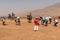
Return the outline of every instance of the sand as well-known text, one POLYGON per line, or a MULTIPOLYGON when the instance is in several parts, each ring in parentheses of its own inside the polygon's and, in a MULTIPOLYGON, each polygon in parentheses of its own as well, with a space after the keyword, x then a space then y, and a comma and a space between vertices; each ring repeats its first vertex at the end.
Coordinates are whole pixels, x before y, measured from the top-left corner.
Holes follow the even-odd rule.
MULTIPOLYGON (((11 20, 7 19, 6 22, 7 25, 3 26, 1 20, 0 23, 0 40, 60 40, 60 24, 59 22, 58 27, 54 27, 52 22, 52 24, 48 24, 50 25, 46 27, 46 26, 41 25, 39 26, 39 30, 36 32, 33 31, 34 24, 32 23, 28 23, 26 19, 21 19, 21 25, 19 26, 15 24, 14 20, 11 20)), ((32 20, 32 22, 33 22, 33 21, 32 20)))

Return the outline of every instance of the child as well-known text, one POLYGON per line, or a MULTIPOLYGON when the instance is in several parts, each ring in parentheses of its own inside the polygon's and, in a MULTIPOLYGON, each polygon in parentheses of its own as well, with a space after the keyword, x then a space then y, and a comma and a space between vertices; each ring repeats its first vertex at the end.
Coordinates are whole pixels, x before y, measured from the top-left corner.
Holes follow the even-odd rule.
POLYGON ((36 17, 34 21, 34 31, 38 31, 39 21, 37 17, 36 17))

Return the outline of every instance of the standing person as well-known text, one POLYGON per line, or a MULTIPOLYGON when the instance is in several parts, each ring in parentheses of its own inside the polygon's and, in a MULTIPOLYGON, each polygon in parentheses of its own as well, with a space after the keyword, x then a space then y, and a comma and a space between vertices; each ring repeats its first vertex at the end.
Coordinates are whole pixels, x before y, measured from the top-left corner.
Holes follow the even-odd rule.
POLYGON ((42 25, 44 25, 45 19, 44 21, 44 17, 42 17, 41 22, 42 25))
POLYGON ((34 21, 34 31, 38 31, 39 21, 40 20, 36 17, 34 21))
POLYGON ((45 20, 45 26, 48 26, 48 20, 45 20))
POLYGON ((20 25, 20 17, 18 17, 15 19, 16 25, 20 25))
POLYGON ((5 20, 6 19, 2 18, 3 25, 5 25, 5 20))
POLYGON ((27 15, 27 19, 29 23, 32 23, 32 14, 30 13, 31 14, 27 15))
POLYGON ((50 18, 49 16, 49 22, 51 25, 52 20, 51 16, 50 18))
POLYGON ((15 19, 16 24, 17 26, 17 19, 15 19))
POLYGON ((54 18, 54 26, 56 26, 57 28, 58 20, 54 18))
POLYGON ((18 18, 18 25, 20 25, 20 18, 18 18))
POLYGON ((48 26, 48 22, 49 18, 48 16, 45 16, 45 26, 48 26))

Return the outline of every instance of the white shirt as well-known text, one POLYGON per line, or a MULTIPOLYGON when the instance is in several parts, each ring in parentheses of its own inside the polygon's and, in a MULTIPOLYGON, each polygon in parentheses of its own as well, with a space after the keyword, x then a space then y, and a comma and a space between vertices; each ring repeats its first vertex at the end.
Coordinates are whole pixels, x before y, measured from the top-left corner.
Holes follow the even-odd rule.
POLYGON ((56 22, 58 22, 57 18, 55 21, 56 22))

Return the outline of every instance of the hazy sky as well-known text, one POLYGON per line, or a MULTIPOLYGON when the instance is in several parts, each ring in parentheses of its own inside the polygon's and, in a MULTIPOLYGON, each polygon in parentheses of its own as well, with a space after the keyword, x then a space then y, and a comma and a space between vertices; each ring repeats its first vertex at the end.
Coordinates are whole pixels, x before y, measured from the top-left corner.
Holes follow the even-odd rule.
POLYGON ((59 3, 60 1, 60 0, 0 0, 0 15, 5 15, 12 12, 12 10, 15 14, 16 13, 23 11, 26 11, 29 10, 27 11, 32 10, 44 8, 48 6, 52 5, 56 3, 59 3))

